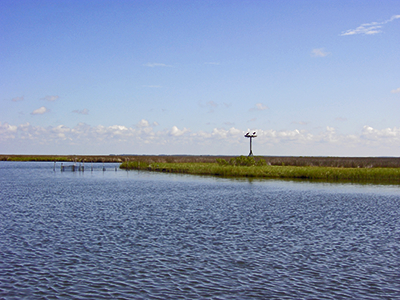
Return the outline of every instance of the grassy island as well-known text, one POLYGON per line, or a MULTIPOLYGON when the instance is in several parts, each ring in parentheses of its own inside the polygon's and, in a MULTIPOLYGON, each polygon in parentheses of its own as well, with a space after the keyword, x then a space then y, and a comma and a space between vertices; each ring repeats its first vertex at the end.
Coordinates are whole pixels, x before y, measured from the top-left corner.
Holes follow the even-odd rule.
POLYGON ((161 172, 179 173, 201 175, 209 175, 225 177, 243 177, 266 178, 277 178, 300 179, 332 181, 379 182, 388 182, 396 184, 400 184, 400 168, 382 167, 339 167, 317 166, 300 166, 272 165, 261 159, 256 160, 252 157, 242 157, 231 158, 229 161, 218 157, 214 163, 194 162, 152 162, 140 160, 125 162, 121 164, 120 168, 125 169, 143 170, 161 172))
POLYGON ((163 155, 68 155, 64 156, 58 155, 0 155, 0 161, 46 161, 69 162, 108 162, 121 163, 120 168, 128 169, 201 175, 208 175, 226 177, 278 178, 332 181, 365 182, 400 184, 400 157, 302 157, 268 156, 246 157, 221 156, 163 155))

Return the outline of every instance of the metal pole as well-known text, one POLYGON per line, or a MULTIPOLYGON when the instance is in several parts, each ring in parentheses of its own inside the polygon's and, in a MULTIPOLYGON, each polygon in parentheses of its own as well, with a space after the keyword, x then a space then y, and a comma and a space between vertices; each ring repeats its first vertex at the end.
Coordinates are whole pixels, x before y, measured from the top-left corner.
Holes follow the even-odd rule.
POLYGON ((250 137, 250 151, 249 156, 253 156, 252 149, 252 137, 250 137))

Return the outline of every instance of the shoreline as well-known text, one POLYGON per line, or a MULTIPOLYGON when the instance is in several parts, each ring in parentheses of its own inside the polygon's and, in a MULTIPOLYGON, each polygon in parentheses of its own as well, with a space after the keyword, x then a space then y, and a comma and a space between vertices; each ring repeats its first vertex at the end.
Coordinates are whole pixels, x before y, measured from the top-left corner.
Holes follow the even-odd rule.
POLYGON ((300 166, 274 166, 270 165, 256 166, 243 166, 221 165, 217 163, 152 163, 136 161, 136 162, 121 163, 120 168, 128 170, 140 170, 154 172, 179 173, 182 174, 215 176, 230 178, 237 178, 294 179, 334 182, 346 182, 390 183, 400 185, 400 168, 340 168, 334 167, 300 166))
MULTIPOLYGON (((213 156, 207 155, 33 155, 12 155, 0 154, 0 161, 48 161, 71 162, 120 162, 118 163, 137 161, 144 161, 150 163, 216 163, 218 159, 229 160, 238 156, 218 155, 213 156)), ((400 168, 400 157, 313 157, 309 156, 305 157, 299 156, 254 156, 255 161, 264 160, 267 165, 276 166, 295 166, 350 168, 400 168)))
POLYGON ((0 161, 37 161, 60 162, 86 162, 119 163, 121 169, 132 170, 140 170, 156 172, 163 172, 236 178, 250 178, 291 179, 332 182, 344 182, 387 183, 400 185, 400 158, 396 157, 294 157, 260 156, 251 157, 241 156, 208 156, 174 155, 47 155, 0 155, 0 161), (252 162, 246 166, 238 163, 248 161, 252 162))

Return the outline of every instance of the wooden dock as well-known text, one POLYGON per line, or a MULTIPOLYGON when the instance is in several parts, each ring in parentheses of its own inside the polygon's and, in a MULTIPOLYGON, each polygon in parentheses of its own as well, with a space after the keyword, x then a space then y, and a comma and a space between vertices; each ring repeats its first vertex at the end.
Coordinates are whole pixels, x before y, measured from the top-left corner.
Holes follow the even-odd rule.
MULTIPOLYGON (((84 164, 79 163, 79 164, 76 163, 68 165, 63 165, 65 164, 61 163, 61 168, 60 166, 61 172, 69 171, 72 172, 84 172, 85 170, 85 164, 83 163, 84 164)), ((99 170, 99 168, 94 168, 92 163, 90 167, 90 171, 99 170)), ((106 166, 105 168, 104 163, 102 167, 100 170, 104 171, 102 172, 106 171, 106 166)), ((119 167, 115 167, 114 170, 117 171, 119 167)), ((54 163, 54 172, 56 168, 54 163)))

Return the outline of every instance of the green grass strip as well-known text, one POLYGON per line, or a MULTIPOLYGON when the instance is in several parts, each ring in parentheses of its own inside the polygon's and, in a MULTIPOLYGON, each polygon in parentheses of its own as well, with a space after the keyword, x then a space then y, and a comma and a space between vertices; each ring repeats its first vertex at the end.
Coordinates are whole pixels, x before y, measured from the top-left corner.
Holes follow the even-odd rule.
POLYGON ((120 168, 125 169, 145 170, 152 171, 177 173, 201 175, 210 175, 226 177, 243 177, 266 178, 284 178, 335 181, 370 181, 377 182, 388 181, 400 184, 400 168, 348 168, 320 167, 308 166, 304 167, 290 166, 238 166, 226 165, 222 166, 216 163, 151 163, 136 161, 131 162, 126 162, 121 164, 120 168))

